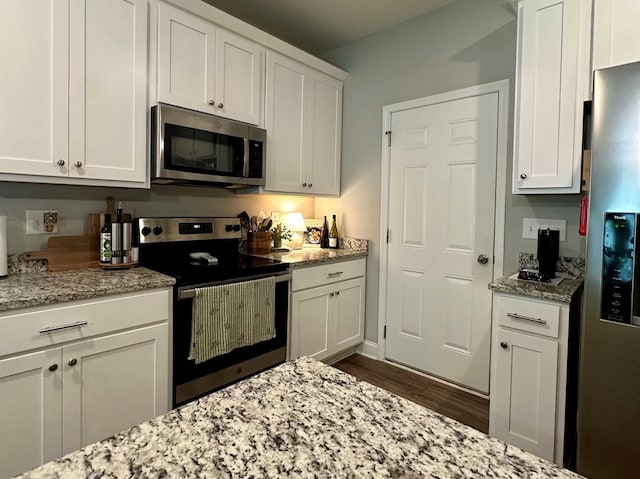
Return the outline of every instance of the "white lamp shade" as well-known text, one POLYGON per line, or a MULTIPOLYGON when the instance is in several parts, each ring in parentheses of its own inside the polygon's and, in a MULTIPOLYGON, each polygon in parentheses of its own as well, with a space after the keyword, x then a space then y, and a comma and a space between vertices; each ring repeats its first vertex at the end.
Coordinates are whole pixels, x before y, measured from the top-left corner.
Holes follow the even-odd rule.
POLYGON ((286 222, 286 226, 292 231, 306 231, 306 227, 303 216, 301 212, 293 212, 288 214, 286 222))

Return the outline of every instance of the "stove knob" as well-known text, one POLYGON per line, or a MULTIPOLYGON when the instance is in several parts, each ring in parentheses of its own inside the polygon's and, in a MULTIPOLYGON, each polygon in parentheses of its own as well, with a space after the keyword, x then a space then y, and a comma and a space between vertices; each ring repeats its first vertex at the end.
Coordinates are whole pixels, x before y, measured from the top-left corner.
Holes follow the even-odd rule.
POLYGON ((241 227, 241 226, 236 224, 236 225, 233 226, 233 231, 236 232, 240 231, 241 227))
POLYGON ((147 236, 151 233, 152 230, 151 229, 149 226, 144 226, 141 231, 142 235, 146 237, 147 236))
POLYGON ((225 225, 225 230, 226 232, 230 232, 233 231, 233 225, 229 224, 225 225))
POLYGON ((159 235, 161 234, 163 230, 161 226, 158 225, 154 227, 153 230, 154 235, 159 235))

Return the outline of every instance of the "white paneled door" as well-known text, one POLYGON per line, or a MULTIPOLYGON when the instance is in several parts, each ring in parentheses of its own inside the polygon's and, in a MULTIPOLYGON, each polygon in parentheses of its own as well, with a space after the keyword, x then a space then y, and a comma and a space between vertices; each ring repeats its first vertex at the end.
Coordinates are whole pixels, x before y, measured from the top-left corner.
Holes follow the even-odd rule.
POLYGON ((493 258, 498 126, 498 93, 491 93, 395 112, 391 116, 392 141, 390 159, 389 223, 386 357, 391 360, 488 394, 491 312, 491 293, 487 287, 493 276, 493 258))

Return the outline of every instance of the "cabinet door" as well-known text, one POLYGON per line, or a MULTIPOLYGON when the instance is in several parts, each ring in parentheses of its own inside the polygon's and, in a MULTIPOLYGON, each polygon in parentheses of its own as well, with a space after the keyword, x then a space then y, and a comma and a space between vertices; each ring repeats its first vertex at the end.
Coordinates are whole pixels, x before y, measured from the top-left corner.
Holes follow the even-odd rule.
POLYGON ((0 436, 0 477, 11 477, 61 456, 62 448, 62 405, 61 348, 49 350, 0 360, 0 436))
POLYGON ((41 0, 39 1, 0 1, 0 76, 2 83, 0 90, 0 173, 55 176, 68 176, 68 54, 69 0, 41 0))
POLYGON ((217 102, 215 95, 215 44, 216 30, 213 24, 170 5, 159 3, 158 8, 158 101, 209 113, 215 113, 214 106, 217 102))
POLYGON ((69 104, 70 138, 69 173, 71 177, 140 182, 146 181, 147 58, 147 0, 73 0, 70 9, 70 86, 71 94, 69 104))
POLYGON ((638 29, 638 21, 640 17, 640 2, 636 0, 594 0, 593 31, 593 70, 632 62, 640 61, 640 33, 638 29))
POLYGON ((339 287, 335 292, 333 299, 333 303, 334 319, 336 331, 336 341, 335 352, 339 352, 355 345, 362 343, 364 339, 364 315, 365 293, 365 281, 363 277, 357 279, 339 283, 339 287))
POLYGON ((292 294, 292 306, 291 353, 292 358, 307 356, 320 360, 330 356, 335 351, 331 344, 335 344, 335 333, 332 328, 331 323, 332 306, 329 294, 335 291, 335 286, 324 286, 292 294))
POLYGON ((497 334, 498 344, 494 346, 496 380, 490 404, 494 427, 491 435, 553 462, 554 458, 556 402, 556 390, 558 370, 558 342, 500 328, 497 334))
POLYGON ((164 323, 78 343, 63 348, 63 378, 64 382, 63 405, 63 453, 67 453, 150 419, 168 410, 168 325, 164 323))
POLYGON ((218 29, 216 35, 216 84, 215 89, 216 95, 214 108, 217 115, 256 125, 262 124, 261 112, 262 96, 262 60, 263 50, 259 45, 223 29, 218 29))
POLYGON ((319 72, 311 71, 309 77, 308 147, 306 179, 311 193, 326 195, 340 195, 341 134, 342 108, 342 82, 319 72))
POLYGON ((576 193, 580 191, 581 144, 581 124, 583 96, 582 67, 580 32, 581 9, 587 8, 583 0, 528 0, 520 3, 518 11, 518 48, 514 137, 514 166, 513 193, 576 193))
POLYGON ((288 58, 273 52, 267 52, 267 78, 265 124, 268 136, 266 161, 267 169, 265 190, 295 193, 309 193, 304 163, 307 152, 306 127, 307 93, 307 69, 302 65, 288 58))

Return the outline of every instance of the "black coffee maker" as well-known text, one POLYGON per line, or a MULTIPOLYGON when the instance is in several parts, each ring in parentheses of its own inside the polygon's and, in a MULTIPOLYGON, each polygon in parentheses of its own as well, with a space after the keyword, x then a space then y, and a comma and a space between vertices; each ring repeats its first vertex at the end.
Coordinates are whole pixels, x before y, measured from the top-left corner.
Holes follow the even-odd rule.
POLYGON ((555 276, 556 264, 559 258, 559 230, 554 230, 548 228, 544 229, 539 229, 538 232, 537 257, 539 265, 539 273, 542 278, 554 278, 555 276))

